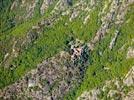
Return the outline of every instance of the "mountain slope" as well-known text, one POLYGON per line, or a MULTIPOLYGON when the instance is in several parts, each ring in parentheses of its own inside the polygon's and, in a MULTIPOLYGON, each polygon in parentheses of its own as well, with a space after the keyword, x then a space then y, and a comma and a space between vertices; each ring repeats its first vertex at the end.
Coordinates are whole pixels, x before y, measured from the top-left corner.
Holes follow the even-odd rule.
POLYGON ((126 74, 131 68, 134 64, 134 40, 133 42, 134 36, 134 22, 133 24, 134 17, 133 13, 134 4, 134 0, 2 0, 0 5, 2 16, 1 14, 0 41, 0 89, 0 98, 5 99, 22 99, 24 95, 26 99, 55 100, 64 99, 75 99, 79 96, 85 91, 91 90, 93 88, 104 85, 106 80, 111 80, 116 78, 120 78, 126 74))

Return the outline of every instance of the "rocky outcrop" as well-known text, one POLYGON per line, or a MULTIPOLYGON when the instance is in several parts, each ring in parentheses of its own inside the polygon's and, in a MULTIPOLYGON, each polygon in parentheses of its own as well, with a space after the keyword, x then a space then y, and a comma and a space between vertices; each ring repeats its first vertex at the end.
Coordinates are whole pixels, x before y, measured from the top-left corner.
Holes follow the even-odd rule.
POLYGON ((125 58, 129 59, 130 58, 134 58, 134 49, 131 47, 128 48, 127 57, 125 58))
POLYGON ((18 12, 20 9, 22 13, 16 13, 15 17, 17 21, 18 20, 21 21, 25 19, 26 17, 26 19, 31 18, 33 17, 34 13, 36 7, 38 2, 40 1, 38 0, 32 0, 28 2, 25 0, 20 0, 22 1, 16 0, 14 0, 13 4, 12 4, 10 9, 12 10, 10 11, 18 12))
POLYGON ((134 86, 134 65, 132 68, 125 77, 123 81, 124 84, 128 86, 134 86))
POLYGON ((115 43, 119 34, 119 30, 118 32, 116 29, 115 36, 111 41, 109 46, 110 50, 112 50, 114 45, 115 45, 115 43))
MULTIPOLYGON (((82 41, 78 40, 71 41, 68 45, 69 49, 67 52, 63 51, 51 58, 46 59, 41 63, 37 65, 37 68, 29 72, 25 76, 15 83, 7 87, 0 91, 0 99, 4 100, 7 99, 11 100, 14 99, 22 99, 45 100, 62 100, 65 95, 72 89, 80 85, 84 76, 87 66, 89 63, 89 52, 94 49, 95 44, 101 40, 108 32, 112 25, 119 25, 118 28, 123 23, 125 15, 127 11, 127 6, 131 4, 134 0, 123 0, 125 1, 117 0, 111 1, 111 3, 109 12, 106 12, 106 15, 101 18, 102 23, 99 29, 89 43, 83 43, 82 41)), ((40 37, 42 32, 45 27, 51 26, 60 19, 62 19, 61 15, 68 15, 70 22, 77 18, 81 18, 84 19, 83 24, 87 25, 87 23, 90 18, 90 13, 95 7, 98 3, 97 0, 90 0, 90 3, 87 3, 86 0, 77 0, 76 4, 72 4, 72 0, 58 0, 51 13, 49 17, 42 20, 28 30, 25 36, 19 40, 17 39, 13 41, 11 53, 7 52, 4 57, 3 63, 8 64, 4 66, 14 67, 14 65, 10 66, 10 62, 6 63, 7 61, 12 61, 13 57, 17 57, 20 51, 27 48, 31 44, 32 44, 40 37), (79 16, 83 11, 87 15, 83 17, 79 16), (19 47, 16 46, 19 45, 19 47)), ((110 81, 110 83, 115 85, 118 89, 113 89, 107 84, 103 87, 99 89, 94 89, 89 92, 87 91, 83 93, 81 97, 78 98, 78 100, 85 99, 86 98, 90 100, 96 100, 99 98, 96 96, 100 95, 100 92, 106 93, 106 88, 111 89, 107 93, 107 98, 113 98, 118 95, 115 99, 119 99, 120 97, 125 98, 132 97, 133 93, 133 90, 128 93, 128 97, 126 95, 121 89, 123 89, 121 85, 118 81, 110 81)), ((26 0, 22 0, 19 5, 18 0, 15 0, 11 7, 12 11, 18 8, 24 11, 25 13, 21 15, 17 15, 18 19, 25 18, 27 19, 33 17, 36 6, 38 4, 38 0, 32 0, 26 3, 26 0)), ((43 15, 48 8, 56 1, 53 0, 44 0, 39 9, 42 15, 43 15)), ((124 80, 124 85, 130 87, 133 83, 133 70, 124 80)), ((114 37, 111 42, 109 48, 112 49, 115 44, 118 34, 118 32, 116 32, 114 37)), ((133 50, 132 48, 128 50, 127 58, 133 58, 133 50)), ((106 66, 104 70, 109 70, 106 66)), ((101 52, 98 54, 102 56, 101 52)))
POLYGON ((99 100, 99 98, 97 97, 100 93, 100 90, 98 89, 93 89, 92 91, 88 92, 87 91, 83 93, 80 97, 77 98, 77 100, 99 100))
POLYGON ((133 89, 134 81, 134 67, 132 67, 125 77, 123 77, 120 79, 116 79, 109 81, 104 81, 106 82, 102 85, 104 86, 100 86, 93 89, 92 90, 83 92, 77 99, 78 100, 95 100, 106 99, 113 100, 111 99, 116 100, 133 100, 134 98, 134 87, 133 89))
POLYGON ((44 11, 47 10, 50 5, 54 3, 52 2, 55 0, 43 0, 43 2, 40 8, 40 12, 42 15, 46 12, 44 11))
POLYGON ((122 24, 123 19, 124 20, 125 15, 127 10, 129 9, 126 7, 134 2, 133 0, 132 1, 128 1, 126 0, 118 2, 120 1, 118 0, 113 0, 111 4, 110 10, 106 15, 101 18, 102 23, 100 28, 97 32, 95 36, 88 44, 88 45, 91 50, 93 50, 94 47, 96 43, 100 41, 102 38, 103 40, 103 38, 109 30, 111 26, 111 23, 116 23, 117 21, 117 19, 118 19, 122 20, 122 21, 119 21, 120 23, 117 24, 121 24, 117 27, 120 28, 119 26, 122 24), (122 13, 122 9, 125 9, 125 13, 124 11, 122 15, 119 14, 122 13), (118 17, 116 16, 121 16, 118 18, 116 18, 118 17))
MULTIPOLYGON (((22 100, 22 98, 28 99, 29 98, 37 100, 37 99, 40 100, 62 100, 62 99, 69 91, 77 86, 79 86, 82 81, 86 68, 87 59, 85 58, 84 58, 88 51, 85 51, 85 49, 81 49, 84 50, 78 57, 79 59, 83 61, 83 63, 79 63, 78 65, 78 62, 74 64, 72 59, 71 61, 71 56, 75 54, 74 53, 70 53, 63 51, 56 55, 56 56, 43 61, 42 63, 37 65, 37 69, 32 70, 21 79, 15 83, 11 85, 0 91, 0 99, 1 99, 5 100, 14 98, 15 99, 20 99, 22 100), (23 97, 24 96, 26 97, 23 97)), ((70 48, 70 50, 74 49, 75 48, 70 48)), ((73 44, 76 45, 78 44, 73 44)))

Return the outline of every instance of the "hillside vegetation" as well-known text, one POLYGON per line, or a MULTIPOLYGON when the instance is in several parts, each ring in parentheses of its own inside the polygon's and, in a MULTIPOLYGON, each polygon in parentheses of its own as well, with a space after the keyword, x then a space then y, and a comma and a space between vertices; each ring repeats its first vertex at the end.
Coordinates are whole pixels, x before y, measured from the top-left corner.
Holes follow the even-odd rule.
MULTIPOLYGON (((0 99, 6 100, 8 99, 14 100, 18 99, 22 100, 22 97, 25 96, 25 99, 46 100, 74 100, 79 99, 79 96, 84 93, 90 91, 95 88, 100 88, 105 86, 106 81, 117 79, 121 79, 125 77, 129 70, 131 70, 134 65, 134 13, 134 1, 132 0, 2 0, 0 3, 0 14, 1 12, 0 21, 0 99)), ((108 100, 107 93, 103 93, 98 97, 108 100)), ((131 87, 124 86, 126 89, 131 87)), ((94 100, 93 98, 89 98, 90 100, 94 100)))

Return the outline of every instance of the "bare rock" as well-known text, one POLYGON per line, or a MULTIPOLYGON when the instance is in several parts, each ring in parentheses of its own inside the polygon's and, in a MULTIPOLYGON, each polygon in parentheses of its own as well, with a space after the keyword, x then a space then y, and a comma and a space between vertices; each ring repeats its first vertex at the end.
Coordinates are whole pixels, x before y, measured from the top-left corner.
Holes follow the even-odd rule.
POLYGON ((132 67, 132 69, 128 72, 123 81, 124 84, 128 86, 134 86, 134 67, 132 67))
POLYGON ((128 93, 127 94, 122 100, 134 100, 134 90, 133 90, 128 93))
MULTIPOLYGON (((81 75, 82 75, 81 71, 85 72, 83 71, 86 69, 81 68, 81 70, 76 66, 74 66, 71 60, 71 56, 69 53, 62 51, 62 52, 53 57, 43 61, 42 63, 37 66, 37 69, 35 69, 26 74, 23 78, 14 84, 2 90, 2 92, 0 95, 3 100, 6 100, 6 98, 11 99, 13 94, 15 96, 14 98, 16 99, 23 98, 23 94, 27 100, 29 97, 33 99, 34 100, 44 100, 42 99, 48 100, 52 100, 52 99, 56 100, 60 98, 61 99, 70 91, 70 87, 72 89, 81 82, 82 78, 81 75), (9 92, 10 90, 10 94, 9 92)), ((85 66, 80 66, 83 67, 85 66)))
POLYGON ((43 15, 45 12, 45 10, 47 10, 49 6, 53 3, 53 0, 44 0, 40 9, 40 13, 43 15))
POLYGON ((113 49, 114 44, 115 45, 117 38, 119 34, 119 33, 118 29, 115 33, 115 35, 113 39, 111 41, 109 46, 110 50, 113 49))
POLYGON ((125 58, 129 59, 130 58, 134 58, 134 49, 131 47, 128 48, 127 57, 125 58))
POLYGON ((76 99, 78 100, 99 100, 99 98, 97 97, 100 93, 100 90, 98 89, 94 89, 88 92, 86 90, 81 96, 76 99))

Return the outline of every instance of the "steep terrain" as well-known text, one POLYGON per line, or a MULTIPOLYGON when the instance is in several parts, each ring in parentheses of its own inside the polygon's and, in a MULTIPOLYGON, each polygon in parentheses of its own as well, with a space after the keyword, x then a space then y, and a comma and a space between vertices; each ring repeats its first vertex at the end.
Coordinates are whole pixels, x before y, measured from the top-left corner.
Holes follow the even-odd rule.
POLYGON ((133 82, 134 76, 134 68, 133 66, 131 70, 130 68, 130 70, 126 75, 125 77, 121 77, 120 79, 116 78, 117 79, 105 81, 105 83, 103 85, 93 89, 89 91, 85 91, 81 94, 82 95, 78 97, 77 100, 98 100, 102 99, 106 100, 104 99, 115 100, 133 100, 134 98, 134 80, 133 82))
POLYGON ((102 99, 107 100, 107 99, 122 100, 134 99, 133 94, 134 90, 133 86, 134 82, 133 66, 134 66, 134 10, 134 0, 0 0, 0 14, 1 12, 0 21, 0 99, 5 100, 29 100, 76 100, 74 99, 83 100, 98 100, 102 99), (133 74, 126 75, 128 72, 133 74))

